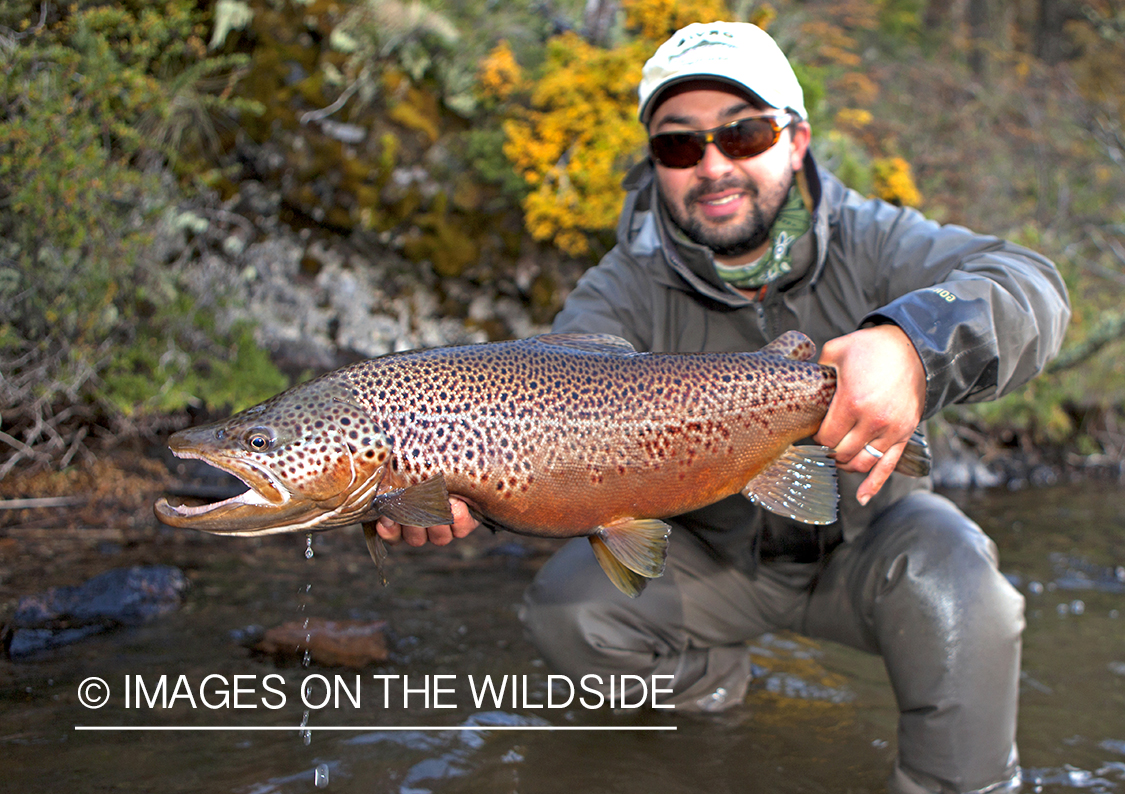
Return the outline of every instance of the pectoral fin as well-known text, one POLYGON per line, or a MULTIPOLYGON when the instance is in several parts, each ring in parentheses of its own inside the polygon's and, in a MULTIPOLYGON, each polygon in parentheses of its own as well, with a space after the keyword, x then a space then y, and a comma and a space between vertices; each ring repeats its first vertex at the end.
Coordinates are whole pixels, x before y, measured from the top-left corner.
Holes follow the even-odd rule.
POLYGON ((821 446, 791 446, 780 458, 750 481, 742 490, 742 494, 771 512, 810 524, 830 524, 837 520, 838 491, 835 463, 829 456, 829 448, 821 446))
POLYGON ((637 597, 646 585, 647 579, 659 577, 664 571, 670 527, 662 521, 651 519, 626 519, 599 528, 589 539, 596 558, 601 566, 615 586, 630 597, 637 597))
POLYGON ((388 582, 385 572, 384 563, 388 555, 386 545, 376 531, 376 522, 364 522, 362 525, 367 548, 377 568, 382 586, 387 586, 388 582))
POLYGON ((434 477, 416 485, 390 491, 376 496, 373 502, 373 506, 377 512, 402 525, 426 527, 452 524, 454 519, 449 503, 449 497, 443 475, 439 474, 434 477))

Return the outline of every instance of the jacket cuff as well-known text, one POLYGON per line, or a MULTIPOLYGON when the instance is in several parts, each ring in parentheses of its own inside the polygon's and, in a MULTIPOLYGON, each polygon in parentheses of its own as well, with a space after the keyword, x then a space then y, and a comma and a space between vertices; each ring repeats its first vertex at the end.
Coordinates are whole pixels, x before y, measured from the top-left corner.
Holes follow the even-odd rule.
POLYGON ((961 401, 978 392, 996 388, 997 364, 995 343, 991 339, 989 324, 981 320, 980 301, 954 296, 939 286, 909 293, 865 317, 861 327, 889 323, 898 326, 909 338, 922 363, 926 380, 926 396, 922 419, 929 419, 949 404, 961 401))

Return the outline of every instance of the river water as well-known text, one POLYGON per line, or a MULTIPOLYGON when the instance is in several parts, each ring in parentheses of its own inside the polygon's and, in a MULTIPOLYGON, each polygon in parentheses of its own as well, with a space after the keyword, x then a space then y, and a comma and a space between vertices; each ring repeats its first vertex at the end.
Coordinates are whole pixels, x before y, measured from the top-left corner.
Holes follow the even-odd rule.
MULTIPOLYGON (((193 583, 182 610, 144 626, 116 631, 19 662, 0 662, 0 792, 228 792, 262 794, 315 791, 468 794, 502 792, 881 792, 895 752, 896 710, 879 658, 786 634, 764 636, 751 647, 757 675, 745 707, 714 717, 687 716, 652 708, 615 712, 553 680, 521 635, 515 613, 523 589, 555 543, 481 532, 443 549, 392 549, 386 589, 380 586, 357 529, 316 534, 307 559, 305 535, 259 539, 213 538, 164 528, 152 530, 152 543, 94 549, 83 562, 93 569, 150 561, 179 565, 193 583), (243 642, 258 629, 304 618, 387 620, 391 659, 358 671, 254 655, 243 642), (111 694, 105 706, 87 709, 79 698, 98 696, 100 684, 111 694), (482 693, 485 679, 506 686, 502 699, 482 693), (169 699, 146 701, 164 676, 169 699)), ((1049 489, 952 494, 1000 545, 1002 569, 1028 599, 1019 739, 1027 792, 1125 792, 1125 490, 1086 483, 1049 489)))

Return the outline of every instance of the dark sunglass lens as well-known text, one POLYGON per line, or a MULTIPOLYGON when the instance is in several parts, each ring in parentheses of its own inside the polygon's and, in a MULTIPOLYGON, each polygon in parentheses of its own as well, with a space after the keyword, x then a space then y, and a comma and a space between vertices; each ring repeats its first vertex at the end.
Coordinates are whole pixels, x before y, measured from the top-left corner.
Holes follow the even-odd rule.
POLYGON ((655 136, 650 139, 650 146, 654 158, 664 166, 675 168, 686 168, 694 165, 702 159, 703 148, 696 135, 688 134, 666 133, 655 136))
POLYGON ((723 129, 716 134, 716 141, 719 146, 730 158, 748 158, 759 154, 767 150, 776 141, 774 129, 769 120, 760 118, 753 118, 743 120, 732 126, 723 129))

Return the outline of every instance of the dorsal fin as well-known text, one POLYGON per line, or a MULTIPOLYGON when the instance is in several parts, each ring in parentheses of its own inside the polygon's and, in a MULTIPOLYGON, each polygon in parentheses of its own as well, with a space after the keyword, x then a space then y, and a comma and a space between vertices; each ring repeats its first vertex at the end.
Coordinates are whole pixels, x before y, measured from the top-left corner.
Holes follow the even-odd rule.
POLYGON ((532 337, 528 340, 542 344, 565 347, 580 350, 605 354, 624 355, 635 353, 635 348, 626 339, 610 334, 593 334, 553 333, 532 337))
POLYGON ((799 361, 807 361, 812 359, 816 352, 816 346, 809 337, 799 331, 792 330, 784 333, 759 350, 759 354, 783 357, 799 361))

